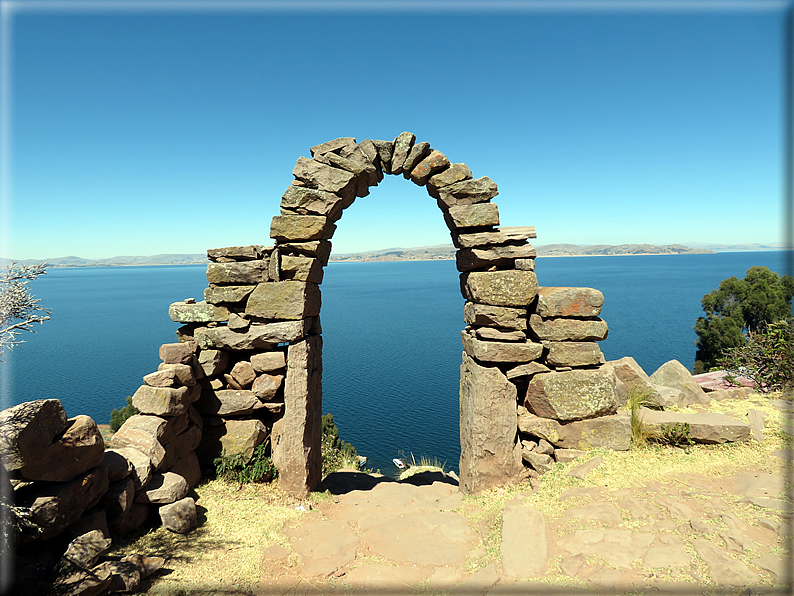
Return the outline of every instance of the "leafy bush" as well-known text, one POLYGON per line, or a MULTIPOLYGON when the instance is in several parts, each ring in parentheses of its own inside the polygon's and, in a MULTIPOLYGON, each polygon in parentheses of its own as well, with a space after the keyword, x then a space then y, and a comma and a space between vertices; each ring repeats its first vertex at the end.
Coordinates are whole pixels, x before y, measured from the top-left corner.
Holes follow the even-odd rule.
POLYGON ((266 482, 271 480, 277 475, 277 471, 271 459, 267 454, 267 448, 270 443, 266 441, 255 448, 250 459, 241 454, 237 454, 230 456, 224 455, 214 460, 217 477, 241 484, 249 483, 266 482))
POLYGON ((356 450, 354 446, 342 440, 339 436, 339 431, 334 422, 333 415, 329 413, 322 417, 322 475, 324 476, 345 467, 359 468, 356 450))
POLYGON ((132 396, 127 396, 126 401, 127 405, 120 409, 113 409, 111 413, 109 426, 114 433, 121 427, 128 418, 139 413, 139 410, 132 405, 132 396))
POLYGON ((782 320, 771 324, 763 331, 754 333, 749 331, 745 345, 726 350, 721 364, 729 374, 728 380, 731 381, 731 377, 742 376, 752 379, 759 391, 765 392, 782 390, 787 391, 794 389, 794 335, 790 321, 782 320))

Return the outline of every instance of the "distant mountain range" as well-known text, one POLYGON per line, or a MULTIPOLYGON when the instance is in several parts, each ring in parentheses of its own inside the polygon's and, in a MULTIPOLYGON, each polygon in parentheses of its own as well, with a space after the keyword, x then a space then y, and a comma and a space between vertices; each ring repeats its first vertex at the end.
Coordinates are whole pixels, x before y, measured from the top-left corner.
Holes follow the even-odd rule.
MULTIPOLYGON (((692 246, 677 244, 659 246, 647 244, 602 245, 550 244, 535 247, 539 257, 550 256, 608 256, 631 255, 682 254, 706 254, 718 252, 730 252, 764 250, 784 250, 783 243, 757 244, 720 244, 688 243, 692 246)), ((198 265, 208 263, 206 253, 193 254, 162 254, 147 256, 119 256, 101 259, 90 259, 74 256, 60 257, 43 260, 50 268, 128 266, 179 265, 198 265)), ((456 249, 450 244, 410 248, 397 247, 357 253, 331 254, 330 262, 393 261, 418 260, 450 260, 455 258, 456 249)), ((42 262, 42 260, 28 259, 16 261, 20 264, 32 264, 42 262)), ((10 259, 0 259, 0 263, 8 263, 10 259)))

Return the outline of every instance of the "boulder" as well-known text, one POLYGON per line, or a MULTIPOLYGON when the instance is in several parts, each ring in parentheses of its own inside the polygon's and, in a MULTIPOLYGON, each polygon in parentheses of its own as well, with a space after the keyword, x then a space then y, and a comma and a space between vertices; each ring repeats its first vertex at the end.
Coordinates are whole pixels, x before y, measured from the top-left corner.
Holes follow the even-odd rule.
POLYGON ((439 196, 439 189, 455 183, 471 179, 472 175, 470 168, 464 163, 456 163, 450 165, 447 169, 443 170, 429 178, 427 185, 428 193, 437 200, 439 196))
POLYGON ((307 187, 331 192, 345 199, 349 199, 355 194, 356 186, 355 176, 351 173, 301 156, 297 161, 292 173, 295 178, 305 183, 307 187))
POLYGON ((102 564, 111 572, 111 581, 107 589, 109 594, 117 592, 135 592, 140 585, 141 577, 140 571, 136 568, 135 564, 129 561, 115 561, 111 560, 102 564))
POLYGON ((607 338, 608 330, 606 322, 598 318, 589 319, 551 318, 545 319, 536 314, 531 314, 529 320, 529 327, 532 337, 539 340, 558 341, 601 341, 607 338))
POLYGON ((208 283, 216 285, 226 285, 257 284, 267 281, 269 260, 259 260, 239 262, 230 262, 222 263, 212 262, 207 265, 206 276, 208 283))
POLYGON ((542 373, 535 375, 528 384, 524 404, 527 409, 538 416, 564 421, 581 420, 615 413, 617 406, 616 382, 611 370, 595 369, 542 373))
POLYGON ((559 287, 540 287, 538 293, 537 314, 544 318, 561 317, 596 317, 600 314, 604 298, 600 291, 589 288, 559 287))
POLYGON ((457 233, 452 235, 453 243, 456 248, 473 248, 491 245, 518 244, 524 244, 527 239, 537 237, 535 227, 533 226, 523 226, 519 227, 502 227, 495 231, 468 233, 457 233))
POLYGON ((613 369, 617 379, 618 401, 620 406, 626 405, 630 391, 634 390, 642 393, 646 401, 650 404, 656 407, 665 407, 669 402, 667 399, 663 398, 651 382, 649 377, 639 365, 633 357, 625 357, 618 360, 606 362, 604 366, 613 369))
MULTIPOLYGON (((195 385, 197 376, 203 376, 203 368, 197 375, 193 367, 193 360, 190 365, 186 364, 173 364, 161 363, 158 367, 158 371, 173 371, 177 385, 182 385, 190 387, 195 385)), ((202 368, 197 357, 195 363, 198 368, 202 368)), ((146 382, 146 377, 144 377, 144 382, 146 382)))
POLYGON ((606 448, 619 451, 624 451, 629 449, 631 442, 631 429, 630 418, 628 414, 618 414, 583 420, 570 422, 563 424, 555 420, 541 417, 530 414, 524 414, 518 417, 518 426, 520 431, 534 437, 543 438, 558 448, 585 451, 600 448, 606 448))
MULTIPOLYGON (((145 384, 152 387, 176 387, 179 383, 177 382, 176 373, 173 369, 163 369, 146 375, 142 378, 145 384)), ((188 365, 180 365, 184 367, 188 365)))
POLYGON ((183 477, 177 474, 170 472, 154 473, 151 480, 145 487, 136 492, 134 501, 137 503, 148 504, 163 504, 172 503, 186 496, 189 489, 187 483, 183 477))
POLYGON ((282 351, 275 351, 271 352, 267 352, 254 354, 251 357, 251 363, 257 373, 267 372, 271 372, 282 369, 286 367, 286 354, 282 351))
POLYGON ((449 159, 442 153, 436 150, 432 150, 427 156, 414 167, 410 174, 410 178, 416 185, 425 185, 431 176, 447 168, 450 164, 449 159))
POLYGON ((117 449, 126 448, 132 448, 138 450, 146 456, 155 468, 159 467, 165 457, 165 447, 158 439, 156 435, 151 433, 146 430, 129 425, 126 422, 113 436, 111 440, 112 446, 117 449))
POLYGON ((343 207, 343 201, 341 197, 333 193, 326 191, 290 185, 282 197, 281 208, 293 211, 298 214, 310 214, 330 217, 343 207))
MULTIPOLYGON (((460 277, 462 295, 469 301, 493 306, 526 307, 532 303, 538 292, 537 278, 534 272, 528 271, 508 270, 504 271, 482 272, 472 272, 462 273, 460 277)), ((510 327, 510 325, 500 325, 499 326, 510 327)))
POLYGON ((595 365, 601 363, 603 359, 603 355, 597 343, 591 342, 546 341, 542 344, 544 349, 548 350, 545 357, 546 364, 555 367, 577 367, 595 365))
POLYGON ((134 487, 136 491, 147 484, 150 480, 153 472, 151 460, 144 453, 133 447, 122 447, 109 450, 105 453, 113 452, 127 460, 130 464, 131 468, 130 477, 133 481, 134 487))
POLYGON ((487 177, 467 180, 454 183, 440 189, 438 199, 442 208, 448 208, 457 205, 463 205, 481 203, 486 202, 498 195, 497 184, 487 177))
POLYGON ((239 416, 251 414, 255 411, 264 408, 264 405, 251 390, 219 390, 215 391, 209 390, 202 393, 201 399, 196 403, 196 407, 199 412, 203 414, 210 414, 222 416, 239 416))
POLYGON ((403 165, 410 152, 416 138, 414 134, 406 131, 397 136, 393 142, 392 164, 391 173, 395 175, 401 174, 403 170, 403 165))
POLYGON ((193 397, 189 388, 184 386, 175 388, 161 387, 152 387, 143 384, 133 395, 132 403, 141 413, 162 416, 176 416, 185 412, 193 397))
POLYGON ((533 451, 522 449, 522 458, 528 465, 541 474, 544 474, 552 469, 554 465, 554 461, 551 456, 533 451))
POLYGON ((111 540, 103 535, 101 531, 95 530, 86 533, 76 538, 70 542, 56 568, 56 573, 59 573, 66 569, 73 567, 81 569, 89 569, 96 564, 100 556, 106 552, 110 548, 111 540))
POLYGON ((197 347, 196 342, 178 342, 161 345, 159 349, 159 358, 165 363, 173 363, 190 364, 195 354, 197 347))
POLYGON ((212 376, 222 373, 228 367, 228 353, 217 349, 205 349, 201 350, 198 356, 198 361, 201 368, 205 375, 212 376))
POLYGON ((461 488, 467 495, 509 482, 523 470, 520 445, 516 439, 516 388, 498 368, 481 366, 464 352, 461 368, 460 395, 460 427, 461 449, 460 468, 461 488))
POLYGON ((413 145, 406 158, 402 166, 402 171, 404 178, 409 179, 414 167, 430 154, 431 150, 429 143, 425 142, 421 142, 413 145))
POLYGON ((491 203, 468 204, 453 205, 445 211, 445 220, 449 229, 452 231, 463 228, 471 228, 495 226, 499 226, 499 216, 497 204, 491 203))
POLYGON ((250 245, 248 246, 237 246, 212 249, 207 249, 207 255, 210 261, 217 261, 223 259, 227 261, 245 261, 262 259, 268 255, 272 247, 267 248, 261 245, 250 245))
POLYGON ((457 269, 462 272, 480 268, 489 268, 493 266, 510 266, 515 259, 522 259, 533 258, 537 255, 533 246, 529 244, 517 245, 496 246, 484 248, 466 248, 458 250, 456 254, 457 269))
POLYGON ((183 323, 212 322, 228 321, 229 313, 227 307, 217 306, 203 301, 196 303, 174 302, 169 307, 169 316, 173 321, 183 323))
POLYGON ((665 363, 650 376, 650 380, 653 384, 680 390, 682 393, 681 400, 683 405, 710 405, 711 399, 701 387, 693 380, 690 371, 676 360, 672 360, 665 363))
POLYGON ((330 239, 337 227, 324 216, 304 215, 278 215, 273 217, 270 230, 270 237, 279 242, 302 241, 325 239, 330 239))
POLYGON ((202 437, 202 430, 196 425, 190 425, 186 430, 175 437, 166 447, 166 455, 162 463, 157 470, 170 470, 174 463, 196 449, 200 445, 202 437))
POLYGON ((281 257, 281 267, 282 277, 289 280, 309 282, 318 284, 322 283, 324 273, 323 264, 319 259, 301 256, 291 256, 285 255, 281 257))
POLYGON ((229 419, 224 421, 220 426, 212 426, 205 429, 198 455, 200 460, 206 461, 216 457, 225 456, 233 457, 239 455, 249 461, 253 455, 254 449, 266 439, 268 435, 267 429, 261 421, 256 419, 240 420, 229 419))
POLYGON ((246 361, 239 361, 233 367, 230 374, 242 388, 249 388, 256 378, 256 373, 250 362, 246 361))
POLYGON ((258 398, 264 401, 270 401, 274 399, 284 379, 284 375, 273 375, 265 373, 258 376, 254 381, 251 389, 258 398))
POLYGON ((248 295, 252 293, 255 288, 253 285, 229 286, 215 286, 211 285, 203 291, 206 302, 213 304, 234 303, 238 303, 244 300, 248 295))
POLYGON ((689 438, 697 443, 714 444, 719 443, 750 440, 750 424, 734 419, 724 414, 711 413, 699 414, 687 414, 663 411, 657 411, 646 408, 640 408, 640 419, 647 433, 652 437, 659 437, 664 435, 663 427, 671 427, 676 424, 680 425, 689 424, 689 438))
POLYGON ((68 423, 66 414, 60 401, 55 399, 41 399, 16 405, 0 412, 0 460, 8 472, 20 469, 29 461, 37 459, 41 451, 47 448, 67 427, 68 423))
POLYGON ((97 504, 101 498, 107 491, 109 485, 107 469, 102 466, 98 466, 66 483, 35 483, 24 489, 18 490, 16 496, 18 505, 31 508, 31 521, 40 527, 41 531, 37 539, 46 540, 55 536, 79 520, 83 512, 97 504))
POLYGON ((196 340, 202 348, 234 350, 235 351, 261 349, 270 350, 278 343, 294 341, 305 335, 307 324, 306 318, 265 324, 251 324, 246 331, 237 331, 226 327, 204 328, 197 329, 195 335, 196 340))
POLYGON ((198 525, 195 501, 190 497, 186 497, 159 508, 159 513, 163 526, 167 529, 176 533, 185 534, 189 532, 198 525))
POLYGON ((487 341, 477 339, 470 330, 462 330, 461 335, 464 349, 468 355, 482 362, 528 362, 538 359, 543 351, 543 345, 526 341, 520 342, 509 342, 487 341))
POLYGON ((245 312, 250 315, 267 319, 296 320, 319 315, 321 303, 321 296, 319 286, 312 283, 296 281, 284 281, 259 284, 248 299, 245 312))
POLYGON ((26 479, 31 480, 59 482, 66 482, 86 472, 90 469, 102 463, 104 456, 104 442, 96 423, 89 417, 82 414, 68 420, 66 430, 51 444, 37 453, 37 458, 27 458, 25 465, 19 471, 20 475, 26 479))
POLYGON ((65 596, 97 596, 106 592, 111 583, 111 571, 109 567, 105 565, 100 565, 90 570, 72 569, 60 575, 54 580, 52 585, 54 593, 65 596))
POLYGON ((369 184, 376 185, 378 181, 378 176, 377 171, 373 164, 354 146, 355 154, 351 153, 345 156, 338 154, 329 152, 322 155, 315 156, 314 160, 352 173, 355 177, 356 186, 355 189, 355 196, 363 197, 368 195, 368 188, 369 184))

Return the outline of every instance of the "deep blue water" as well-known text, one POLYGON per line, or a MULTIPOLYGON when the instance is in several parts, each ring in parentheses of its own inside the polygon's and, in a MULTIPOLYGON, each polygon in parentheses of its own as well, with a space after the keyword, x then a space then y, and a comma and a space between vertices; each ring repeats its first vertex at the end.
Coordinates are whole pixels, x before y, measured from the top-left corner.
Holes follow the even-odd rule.
MULTIPOLYGON (((392 473, 391 459, 400 452, 433 456, 457 469, 459 455, 458 393, 463 302, 454 261, 374 263, 332 263, 327 268, 323 286, 324 412, 332 412, 343 437, 370 459, 370 465, 392 473)), ((28 340, 6 354, 0 367, 3 408, 40 397, 61 399, 69 416, 86 413, 102 424, 108 421, 111 409, 121 407, 142 382, 141 377, 157 368, 159 344, 175 341, 176 324, 166 315, 169 303, 191 297, 201 300, 206 286, 204 266, 53 269, 32 284, 32 291, 52 312, 52 318, 23 339, 28 340)), ((608 360, 632 355, 649 374, 672 358, 691 368, 694 360, 694 321, 702 314, 700 299, 728 276, 743 277, 749 266, 762 265, 783 273, 783 251, 695 255, 539 258, 536 262, 540 285, 584 286, 597 288, 606 295, 602 316, 610 326, 609 338, 600 344, 608 360)))

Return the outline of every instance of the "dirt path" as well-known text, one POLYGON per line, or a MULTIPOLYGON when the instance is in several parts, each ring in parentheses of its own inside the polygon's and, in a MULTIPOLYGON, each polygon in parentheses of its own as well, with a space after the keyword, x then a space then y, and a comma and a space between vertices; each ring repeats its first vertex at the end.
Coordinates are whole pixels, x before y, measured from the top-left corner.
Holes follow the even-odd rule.
MULTIPOLYGON (((791 503, 786 497, 783 474, 743 469, 722 478, 688 474, 668 483, 655 482, 617 490, 581 481, 582 486, 567 489, 544 511, 532 506, 532 489, 515 495, 497 514, 475 500, 463 498, 453 480, 438 473, 422 474, 412 479, 423 486, 352 472, 337 472, 324 481, 334 499, 320 504, 286 529, 293 549, 273 545, 265 550, 261 594, 364 593, 423 593, 482 594, 677 593, 789 593, 791 586, 791 503)), ((773 455, 783 461, 791 458, 792 450, 779 450, 773 455)))

